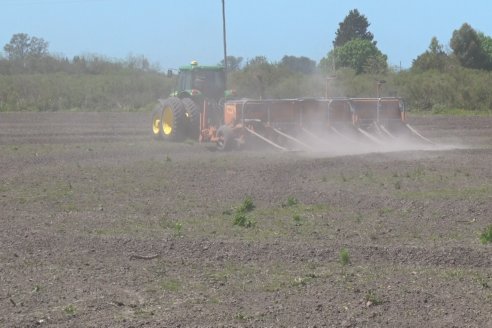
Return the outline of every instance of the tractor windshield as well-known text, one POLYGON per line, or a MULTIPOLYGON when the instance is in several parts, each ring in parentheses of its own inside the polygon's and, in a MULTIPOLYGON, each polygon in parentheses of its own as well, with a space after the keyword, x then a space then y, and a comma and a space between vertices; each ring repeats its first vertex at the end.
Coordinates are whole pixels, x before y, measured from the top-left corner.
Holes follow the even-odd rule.
POLYGON ((184 70, 180 72, 179 76, 178 85, 179 91, 183 91, 195 89, 200 91, 207 97, 217 99, 223 97, 224 92, 225 88, 224 79, 224 75, 223 71, 211 70, 203 70, 198 68, 193 70, 184 70))

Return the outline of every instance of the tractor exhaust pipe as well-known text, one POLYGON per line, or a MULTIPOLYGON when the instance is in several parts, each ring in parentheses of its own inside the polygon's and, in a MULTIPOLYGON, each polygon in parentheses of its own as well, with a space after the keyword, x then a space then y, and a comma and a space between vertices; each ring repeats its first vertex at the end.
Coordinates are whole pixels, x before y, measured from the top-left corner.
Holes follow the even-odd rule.
POLYGON ((227 52, 226 33, 226 25, 225 6, 225 0, 222 0, 222 10, 223 30, 223 38, 224 58, 224 73, 225 77, 224 78, 224 82, 225 90, 227 90, 227 75, 228 69, 227 56, 227 52))

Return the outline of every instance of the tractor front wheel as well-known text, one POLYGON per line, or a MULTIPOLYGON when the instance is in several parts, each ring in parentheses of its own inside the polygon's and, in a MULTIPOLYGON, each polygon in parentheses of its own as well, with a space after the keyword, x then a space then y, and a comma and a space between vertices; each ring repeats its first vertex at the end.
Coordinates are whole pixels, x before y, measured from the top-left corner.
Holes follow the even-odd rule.
POLYGON ((218 150, 223 151, 229 151, 233 149, 235 141, 232 128, 228 127, 230 126, 222 125, 217 131, 216 135, 218 139, 216 143, 217 147, 218 150))
POLYGON ((184 126, 184 114, 185 112, 183 104, 179 98, 175 97, 172 97, 165 100, 161 103, 161 116, 160 133, 163 139, 169 141, 179 141, 183 139, 185 135, 184 126))

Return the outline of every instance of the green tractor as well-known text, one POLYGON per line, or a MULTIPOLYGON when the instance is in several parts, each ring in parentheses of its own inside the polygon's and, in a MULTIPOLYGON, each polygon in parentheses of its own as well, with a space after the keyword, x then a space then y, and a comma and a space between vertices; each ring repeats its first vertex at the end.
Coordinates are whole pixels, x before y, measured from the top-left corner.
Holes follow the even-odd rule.
POLYGON ((223 113, 223 105, 226 96, 225 85, 225 72, 223 66, 203 66, 194 61, 189 65, 180 67, 178 77, 177 89, 166 99, 159 99, 159 103, 154 110, 152 116, 152 133, 155 139, 163 139, 167 141, 180 141, 187 138, 197 140, 201 135, 203 126, 216 125, 220 125, 223 113), (206 117, 207 122, 200 122, 206 117), (208 112, 206 116, 202 114, 206 111, 208 112))

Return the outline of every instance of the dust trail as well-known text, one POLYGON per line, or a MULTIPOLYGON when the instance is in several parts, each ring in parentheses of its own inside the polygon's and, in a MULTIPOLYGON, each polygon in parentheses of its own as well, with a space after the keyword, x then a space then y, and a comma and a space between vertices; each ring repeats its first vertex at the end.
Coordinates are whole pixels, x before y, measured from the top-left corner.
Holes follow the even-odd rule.
POLYGON ((316 131, 308 130, 304 130, 302 134, 298 136, 300 140, 309 145, 309 149, 293 148, 296 150, 306 150, 305 155, 312 157, 329 157, 375 153, 381 153, 411 151, 440 151, 456 149, 464 149, 469 147, 458 144, 441 144, 433 142, 428 139, 421 139, 412 135, 406 131, 397 133, 388 131, 376 133, 344 127, 338 127, 336 128, 324 129, 316 131))

